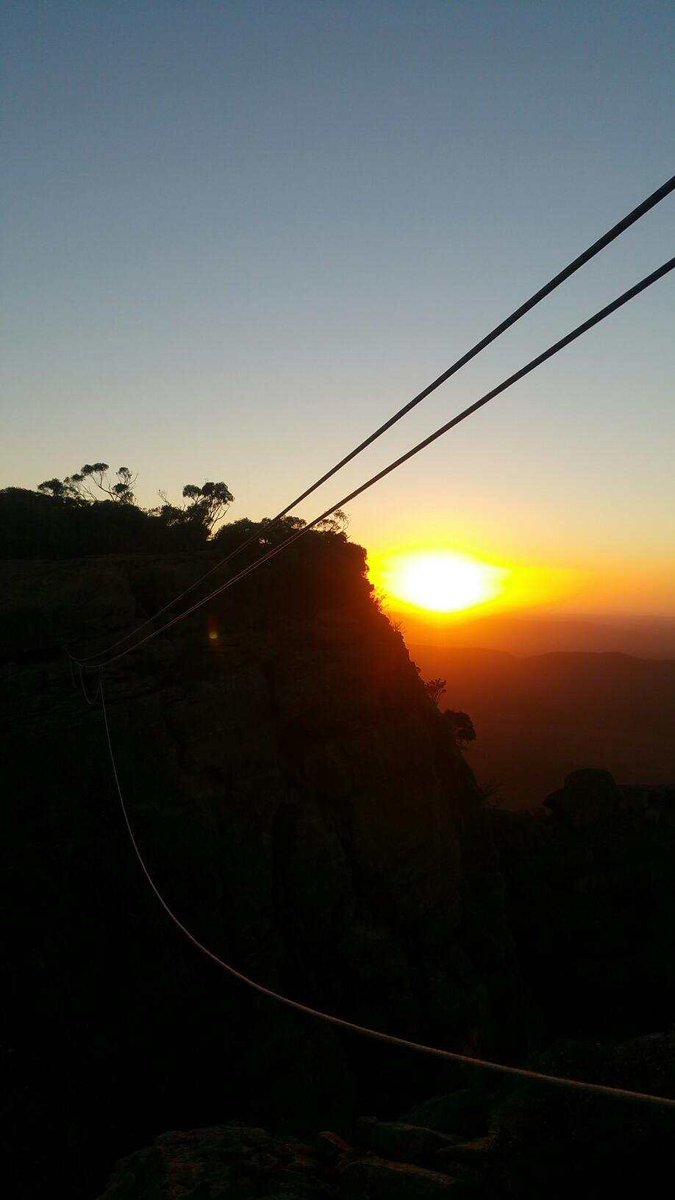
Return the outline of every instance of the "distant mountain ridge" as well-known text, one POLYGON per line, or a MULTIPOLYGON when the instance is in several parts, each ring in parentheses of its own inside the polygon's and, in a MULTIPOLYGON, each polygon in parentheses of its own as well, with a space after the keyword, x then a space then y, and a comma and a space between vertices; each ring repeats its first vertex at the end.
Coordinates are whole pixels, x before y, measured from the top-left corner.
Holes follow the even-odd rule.
POLYGON ((556 652, 595 652, 622 653, 648 659, 675 659, 675 618, 667 616, 600 615, 596 616, 541 613, 527 610, 520 613, 507 613, 457 618, 445 621, 410 612, 390 612, 391 618, 400 625, 408 644, 460 648, 483 647, 519 655, 535 655, 556 652))
POLYGON ((507 652, 478 648, 443 649, 411 645, 410 649, 416 662, 425 670, 435 669, 449 681, 458 683, 473 703, 484 707, 488 690, 491 700, 502 699, 510 706, 521 705, 526 708, 544 703, 557 710, 562 703, 597 705, 604 702, 632 709, 638 695, 656 709, 662 704, 667 707, 675 698, 675 659, 649 660, 618 652, 557 651, 539 655, 517 656, 507 652))
POLYGON ((469 712, 479 736, 468 757, 483 787, 496 787, 498 796, 512 808, 540 802, 561 777, 583 766, 605 767, 624 784, 667 784, 675 782, 675 659, 644 659, 617 652, 558 652, 520 657, 500 650, 422 645, 409 640, 409 649, 424 678, 445 678, 448 686, 440 706, 469 712))

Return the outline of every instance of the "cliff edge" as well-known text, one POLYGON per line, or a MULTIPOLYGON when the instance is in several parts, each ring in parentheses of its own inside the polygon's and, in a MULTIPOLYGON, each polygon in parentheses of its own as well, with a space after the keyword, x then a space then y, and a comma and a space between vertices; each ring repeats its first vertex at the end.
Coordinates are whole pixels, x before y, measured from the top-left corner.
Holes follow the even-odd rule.
MULTIPOLYGON (((502 883, 477 786, 442 716, 429 699, 399 635, 373 602, 363 551, 342 538, 311 537, 172 630, 103 672, 118 771, 138 840, 167 900, 196 936, 250 976, 307 1003, 402 1036, 475 1052, 522 1048, 528 1019, 509 931, 502 883)), ((100 709, 88 706, 68 675, 64 645, 89 653, 122 636, 211 565, 204 554, 169 559, 136 557, 3 564, 1 656, 5 737, 3 847, 11 890, 9 990, 29 1032, 25 1039, 12 1032, 8 1051, 15 1136, 28 1157, 38 1135, 53 1175, 100 1182, 100 1166, 166 1128, 234 1118, 307 1128, 359 1110, 390 1111, 449 1085, 449 1068, 431 1066, 298 1017, 240 988, 185 943, 157 904, 131 855, 112 781, 100 709)))

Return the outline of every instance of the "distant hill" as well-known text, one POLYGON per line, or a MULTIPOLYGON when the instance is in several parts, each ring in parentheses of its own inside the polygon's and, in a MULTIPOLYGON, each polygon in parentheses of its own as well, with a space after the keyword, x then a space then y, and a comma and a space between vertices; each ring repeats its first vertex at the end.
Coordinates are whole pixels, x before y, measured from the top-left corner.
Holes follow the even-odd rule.
POLYGON ((389 617, 400 625, 408 645, 472 648, 482 647, 520 655, 537 655, 556 651, 573 652, 619 652, 643 658, 675 659, 675 618, 666 616, 598 615, 558 614, 526 610, 516 614, 508 612, 443 621, 435 620, 409 612, 403 613, 388 608, 389 617))
POLYGON ((447 680, 447 691, 440 706, 467 711, 474 721, 478 740, 467 754, 482 786, 496 788, 496 796, 511 808, 538 804, 559 785, 565 774, 582 767, 605 767, 624 784, 675 784, 675 660, 649 660, 618 653, 561 652, 520 657, 502 651, 422 645, 408 641, 409 649, 424 678, 442 677, 447 680))

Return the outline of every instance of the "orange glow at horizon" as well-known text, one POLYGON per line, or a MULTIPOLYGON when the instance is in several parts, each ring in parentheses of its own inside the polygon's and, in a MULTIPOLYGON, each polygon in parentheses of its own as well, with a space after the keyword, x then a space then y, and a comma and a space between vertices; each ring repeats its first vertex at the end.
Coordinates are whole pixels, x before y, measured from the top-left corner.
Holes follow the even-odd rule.
POLYGON ((546 606, 577 590, 583 573, 576 571, 497 564, 463 551, 435 546, 426 548, 417 546, 374 556, 369 564, 369 576, 386 609, 416 612, 432 621, 459 620, 475 612, 492 612, 546 606))
POLYGON ((419 550, 395 554, 388 557, 370 574, 387 599, 437 614, 461 612, 492 600, 499 594, 506 571, 467 555, 448 550, 419 550))

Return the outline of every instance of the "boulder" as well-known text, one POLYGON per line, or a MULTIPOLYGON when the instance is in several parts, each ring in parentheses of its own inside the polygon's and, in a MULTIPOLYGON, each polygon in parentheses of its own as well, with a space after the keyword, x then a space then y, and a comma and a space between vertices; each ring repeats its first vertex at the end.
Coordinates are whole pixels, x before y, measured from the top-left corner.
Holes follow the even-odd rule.
POLYGON ((487 1094, 477 1089, 464 1089, 441 1096, 437 1096, 411 1109, 400 1118, 401 1122, 415 1126, 419 1126, 445 1134, 451 1134, 461 1138, 471 1138, 486 1133, 489 1124, 488 1115, 490 1107, 490 1099, 487 1094))
POLYGON ((362 1118, 357 1125, 357 1136, 359 1144, 380 1155, 390 1158, 406 1161, 426 1160, 432 1158, 440 1152, 451 1148, 456 1139, 452 1136, 424 1127, 402 1122, 382 1122, 372 1118, 362 1118))
POLYGON ((347 1162, 340 1171, 340 1196, 347 1200, 424 1200, 447 1195, 455 1186, 455 1180, 448 1175, 409 1164, 389 1161, 375 1157, 364 1157, 347 1162))
POLYGON ((459 1163, 469 1165, 479 1165, 488 1161, 495 1153, 497 1143, 495 1135, 486 1136, 440 1149, 436 1156, 436 1161, 439 1166, 452 1168, 452 1164, 459 1163))
POLYGON ((251 1200, 281 1195, 288 1200, 328 1200, 335 1195, 334 1189, 318 1176, 318 1167, 309 1147, 303 1143, 273 1136, 262 1129, 235 1125, 187 1131, 174 1131, 161 1135, 152 1146, 128 1157, 119 1163, 101 1200, 251 1200))
POLYGON ((606 770, 586 768, 575 771, 566 776, 563 788, 553 793, 544 801, 544 805, 559 819, 575 829, 583 829, 601 821, 624 806, 624 800, 621 792, 612 775, 606 770))

